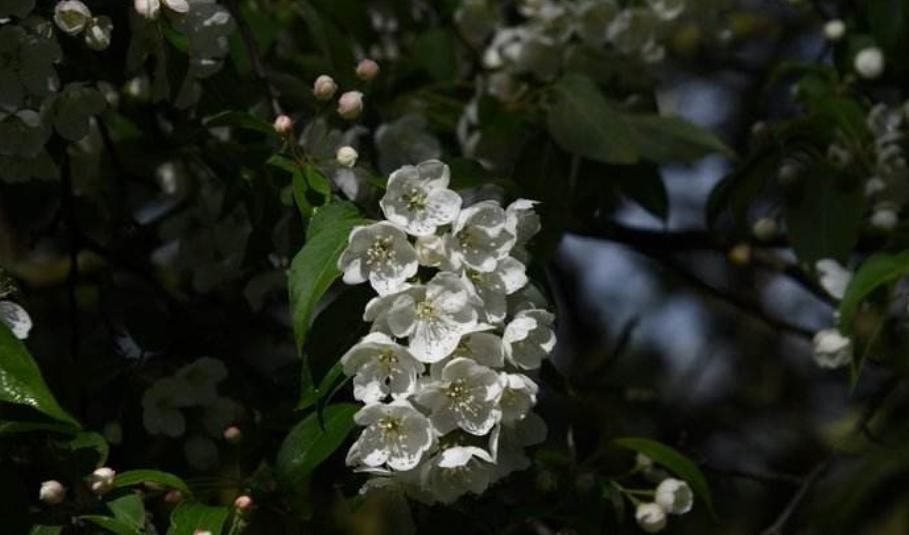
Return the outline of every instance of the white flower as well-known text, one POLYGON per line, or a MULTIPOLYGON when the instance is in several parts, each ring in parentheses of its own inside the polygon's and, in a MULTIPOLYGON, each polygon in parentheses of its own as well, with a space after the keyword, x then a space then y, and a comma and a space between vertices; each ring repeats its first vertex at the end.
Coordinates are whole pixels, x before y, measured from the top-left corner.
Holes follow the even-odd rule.
POLYGON ((657 15, 660 18, 667 21, 675 19, 685 11, 685 0, 648 0, 651 8, 657 15))
POLYGON ((851 280, 852 276, 852 272, 844 267, 835 260, 831 259, 822 259, 816 262, 816 269, 819 275, 819 281, 824 290, 833 297, 837 299, 842 299, 851 280))
POLYGON ((507 311, 506 297, 518 291, 526 285, 528 281, 524 264, 511 256, 498 261, 493 271, 483 272, 467 269, 463 272, 462 279, 482 303, 481 311, 485 314, 487 321, 494 323, 502 321, 506 317, 507 311))
POLYGON ((110 45, 113 26, 111 19, 106 16, 99 16, 91 19, 85 29, 85 42, 88 47, 94 50, 104 50, 110 45))
POLYGON ((387 220, 402 228, 411 235, 424 236, 435 233, 437 227, 453 222, 460 211, 462 200, 458 194, 448 189, 450 174, 448 166, 437 160, 429 160, 414 166, 405 166, 393 172, 388 179, 386 193, 379 203, 387 220))
POLYGON ((49 480, 41 483, 39 491, 39 500, 50 505, 56 505, 62 502, 65 498, 66 489, 59 481, 53 480, 49 480))
POLYGON ((168 8, 176 13, 183 14, 188 13, 190 8, 188 0, 162 0, 164 5, 168 8))
POLYGON ((54 22, 61 31, 70 35, 76 35, 80 33, 90 21, 92 16, 90 10, 84 3, 79 0, 66 0, 57 3, 54 9, 54 22))
POLYGON ((349 146, 341 146, 336 153, 336 161, 343 167, 351 168, 355 166, 359 155, 353 147, 349 146))
POLYGON ((356 68, 356 73, 357 77, 364 81, 371 81, 379 74, 380 70, 379 64, 370 59, 367 58, 360 61, 356 68))
POLYGON ((432 234, 430 235, 417 237, 415 246, 417 253, 417 257, 420 264, 429 267, 438 267, 447 262, 448 255, 447 250, 447 241, 445 237, 432 234))
POLYGON ((814 358, 817 364, 824 368, 837 368, 848 365, 852 359, 852 344, 850 339, 844 336, 836 329, 828 329, 817 332, 814 338, 814 358))
POLYGON ((424 366, 412 356, 408 350, 383 333, 370 333, 341 357, 341 361, 345 375, 354 376, 354 398, 365 403, 374 403, 383 400, 390 394, 395 397, 405 397, 413 392, 416 386, 417 376, 423 372, 424 366))
POLYGON ((189 388, 187 403, 194 405, 209 405, 215 402, 218 397, 217 387, 227 376, 227 369, 221 361, 210 357, 202 357, 178 370, 174 376, 183 381, 189 388))
POLYGON ((451 504, 460 497, 467 493, 482 494, 490 484, 493 471, 492 460, 488 452, 479 447, 471 446, 453 446, 443 450, 429 462, 424 465, 421 475, 423 486, 423 491, 428 493, 435 500, 444 504, 451 504))
POLYGON ((526 375, 520 374, 511 374, 501 373, 501 380, 504 386, 500 401, 500 406, 502 413, 502 423, 509 423, 518 421, 526 417, 529 412, 536 403, 536 398, 538 390, 538 385, 526 375))
POLYGON ((669 478, 662 481, 656 489, 654 501, 664 509, 668 513, 678 515, 684 514, 688 512, 692 509, 694 498, 693 493, 689 485, 684 481, 672 478, 669 478))
POLYGON ((289 134, 293 132, 293 121, 288 115, 282 114, 276 117, 273 123, 273 127, 276 133, 280 135, 285 135, 289 134))
POLYGON ((555 345, 556 337, 551 327, 554 319, 553 315, 547 311, 539 309, 532 309, 520 311, 505 328, 503 336, 503 342, 506 359, 517 367, 524 369, 534 369, 540 366, 541 362, 552 350, 555 345))
POLYGON ((139 15, 149 20, 155 19, 158 17, 161 7, 161 0, 134 0, 134 9, 139 15))
POLYGON ((15 302, 4 300, 0 302, 0 321, 7 326, 10 330, 18 339, 23 340, 27 338, 33 326, 32 319, 26 310, 15 302))
POLYGON ((886 203, 881 206, 875 208, 872 214, 870 221, 873 226, 879 229, 887 231, 891 230, 896 227, 899 221, 897 212, 894 206, 886 203))
POLYGON ((187 406, 187 400, 190 396, 189 387, 184 381, 170 377, 157 380, 144 394, 142 399, 143 413, 143 423, 147 431, 151 434, 162 434, 172 437, 177 437, 185 433, 186 421, 179 407, 187 406))
POLYGON ((491 435, 491 446, 496 464, 496 471, 495 478, 500 479, 516 471, 524 470, 532 464, 525 452, 525 448, 543 442, 547 433, 546 424, 538 414, 531 412, 524 418, 509 424, 500 424, 491 435))
POLYGON ((415 468, 434 442, 431 422, 407 402, 402 401, 391 404, 371 404, 364 407, 354 415, 354 421, 358 424, 366 427, 348 452, 347 465, 362 464, 368 467, 379 467, 386 464, 391 470, 404 471, 415 468))
POLYGON ((324 75, 320 75, 315 81, 313 85, 313 94, 317 100, 324 101, 332 99, 338 89, 338 85, 336 83, 330 76, 324 75))
POLYGON ((373 288, 382 296, 401 290, 405 285, 406 280, 415 275, 418 269, 417 253, 403 232, 393 224, 386 222, 380 222, 367 226, 361 226, 354 229, 349 236, 347 248, 341 254, 338 261, 338 267, 343 273, 343 281, 348 284, 358 284, 368 280, 373 288))
POLYGON ((862 78, 869 79, 875 79, 879 77, 883 74, 885 67, 885 59, 883 53, 880 48, 872 46, 863 49, 856 54, 854 61, 854 67, 856 71, 862 78))
POLYGON ((467 358, 455 358, 443 367, 439 380, 427 382, 415 395, 418 404, 431 410, 430 418, 434 427, 439 433, 444 434, 459 428, 470 434, 480 436, 487 434, 501 420, 502 412, 498 405, 503 389, 501 380, 496 372, 467 358))
MULTIPOLYGON (((478 330, 482 327, 478 326, 476 332, 472 332, 463 336, 455 349, 450 355, 454 358, 468 358, 484 366, 492 368, 501 368, 504 364, 504 355, 501 337, 491 333, 478 330)), ((484 328, 488 328, 488 326, 481 326, 484 328)))
POLYGON ((385 319, 390 330, 397 337, 410 337, 409 350, 420 361, 430 363, 439 361, 452 352, 457 346, 462 335, 473 330, 477 323, 477 312, 471 303, 468 289, 456 275, 446 272, 439 272, 426 286, 416 286, 404 292, 396 298, 387 311, 385 319))
POLYGON ((506 210, 508 216, 514 219, 514 225, 516 232, 516 242, 519 244, 524 244, 540 231, 541 225, 539 215, 535 212, 534 207, 539 202, 526 199, 517 199, 508 206, 506 210))
POLYGON ((635 514, 636 521, 643 531, 647 533, 656 533, 663 530, 666 526, 667 522, 666 512, 658 503, 643 503, 638 505, 635 514))
POLYGON ((343 93, 339 99, 337 111, 342 118, 351 120, 359 117, 363 109, 363 93, 358 91, 350 91, 343 93))
POLYGON ((515 219, 508 216, 505 210, 495 201, 482 201, 461 211, 454 224, 448 247, 452 261, 456 266, 465 265, 476 271, 489 272, 495 269, 498 261, 506 257, 516 242, 515 219))
POLYGON ((825 23, 823 30, 826 39, 833 41, 839 41, 845 35, 846 29, 845 23, 839 19, 834 19, 825 23))
POLYGON ((91 489, 94 494, 99 495, 105 494, 114 489, 114 479, 116 475, 115 471, 108 467, 100 467, 93 471, 92 475, 89 478, 89 484, 91 489))

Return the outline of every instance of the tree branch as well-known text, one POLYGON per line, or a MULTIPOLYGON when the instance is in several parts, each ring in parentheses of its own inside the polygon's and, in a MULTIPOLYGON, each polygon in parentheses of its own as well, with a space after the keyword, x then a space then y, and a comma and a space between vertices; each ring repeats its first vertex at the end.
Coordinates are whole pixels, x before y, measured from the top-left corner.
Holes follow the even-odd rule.
POLYGON ((282 115, 283 111, 277 98, 275 90, 268 78, 260 55, 259 49, 251 29, 243 17, 236 0, 228 0, 226 4, 231 14, 235 20, 255 74, 262 86, 274 116, 282 115))
POLYGON ((808 475, 804 477, 799 488, 787 504, 784 509, 771 526, 762 532, 762 535, 784 535, 782 530, 814 485, 826 472, 832 464, 834 457, 830 456, 817 464, 808 475))

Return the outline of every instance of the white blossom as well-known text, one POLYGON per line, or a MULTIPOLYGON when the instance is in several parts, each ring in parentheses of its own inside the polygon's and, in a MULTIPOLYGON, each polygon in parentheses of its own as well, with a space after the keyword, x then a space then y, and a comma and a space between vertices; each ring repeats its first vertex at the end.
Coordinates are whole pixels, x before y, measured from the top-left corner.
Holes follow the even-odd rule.
POLYGON ((143 411, 143 423, 149 434, 161 434, 173 437, 177 437, 183 434, 186 428, 186 422, 181 408, 187 406, 187 401, 190 396, 190 388, 185 381, 170 377, 157 380, 143 395, 142 401, 143 411))
POLYGON ((493 271, 484 272, 466 269, 462 276, 462 280, 479 300, 487 321, 495 323, 504 320, 507 314, 507 296, 516 292, 525 286, 528 282, 525 265, 511 256, 498 261, 493 271))
POLYGON ((468 433, 479 436, 487 434, 501 420, 502 412, 499 403, 503 389, 502 381, 495 371, 466 358, 455 358, 445 365, 438 380, 428 382, 415 395, 418 404, 428 408, 431 412, 430 418, 435 429, 443 435, 459 428, 468 433))
POLYGON ((94 494, 99 495, 105 494, 114 489, 114 479, 116 475, 115 471, 108 467, 100 467, 93 471, 93 472, 89 478, 89 484, 90 488, 94 494))
POLYGON ((854 67, 856 71, 862 78, 869 79, 874 79, 878 78, 883 74, 885 67, 885 59, 881 48, 871 46, 860 50, 856 55, 854 61, 854 67))
POLYGON ((500 336, 484 331, 490 327, 483 325, 478 325, 476 331, 464 335, 457 346, 451 354, 451 358, 468 358, 476 362, 481 365, 492 368, 500 368, 504 366, 504 352, 502 344, 502 340, 500 336))
POLYGON ((846 26, 843 20, 837 19, 833 19, 826 22, 823 28, 824 36, 830 41, 839 41, 846 34, 846 26))
POLYGON ((414 166, 405 166, 395 171, 389 176, 386 192, 379 203, 387 220, 402 228, 409 234, 416 236, 426 236, 434 233, 437 227, 453 222, 461 209, 462 199, 458 194, 448 189, 450 174, 448 166, 437 160, 429 160, 414 166))
POLYGON ((817 261, 816 265, 816 269, 819 275, 819 281, 824 290, 833 297, 837 299, 842 299, 851 280, 852 276, 852 272, 844 267, 835 260, 831 259, 822 259, 817 261))
POLYGON ((494 468, 489 453, 481 448, 473 446, 453 446, 443 450, 430 461, 424 465, 421 475, 423 486, 423 491, 429 494, 434 500, 444 504, 450 504, 460 497, 467 493, 482 494, 490 484, 494 468))
POLYGON ((404 400, 389 404, 368 404, 354 415, 355 422, 365 428, 348 453, 347 461, 349 465, 362 464, 368 467, 380 467, 386 464, 391 470, 402 471, 410 470, 416 467, 433 444, 434 439, 431 422, 404 400))
POLYGON ((423 371, 424 365, 415 359, 406 348, 398 344, 384 333, 370 333, 341 357, 341 361, 345 375, 354 376, 354 398, 365 403, 375 403, 383 400, 389 395, 399 398, 408 396, 415 390, 417 378, 423 371))
POLYGON ((505 328, 503 336, 503 342, 506 359, 517 367, 524 369, 534 369, 540 366, 543 359, 552 351, 556 341, 555 335, 551 327, 554 319, 553 315, 547 311, 539 309, 532 309, 520 311, 505 328))
POLYGON ((338 164, 344 167, 351 168, 355 166, 359 155, 353 147, 345 145, 339 148, 336 154, 336 160, 338 164))
POLYGON ((509 217, 505 210, 495 201, 482 201, 461 211, 453 225, 452 232, 448 247, 453 264, 457 266, 463 265, 480 272, 489 272, 495 269, 498 261, 506 257, 516 242, 515 218, 509 217))
POLYGON ((525 418, 509 423, 503 423, 496 427, 491 435, 492 449, 496 465, 495 479, 500 479, 516 471, 527 469, 532 463, 525 451, 527 447, 541 443, 545 440, 547 430, 545 422, 537 413, 529 412, 525 418))
POLYGON ((215 402, 218 397, 217 387, 227 376, 227 369, 221 361, 210 357, 202 357, 178 370, 175 377, 182 381, 188 388, 187 403, 194 405, 209 405, 215 402))
POLYGON ((368 280, 373 288, 381 295, 387 295, 403 289, 406 281, 417 273, 418 264, 416 251, 407 239, 406 234, 393 224, 386 222, 380 222, 371 225, 357 227, 350 234, 347 247, 339 257, 338 267, 343 273, 343 281, 348 284, 358 284, 368 280))
POLYGON ((526 375, 520 374, 511 374, 501 373, 501 381, 504 386, 500 401, 503 423, 511 423, 525 418, 535 404, 537 399, 538 385, 526 375))
POLYGON ((654 501, 664 509, 668 513, 678 515, 684 514, 688 512, 692 509, 694 498, 692 490, 688 484, 684 481, 672 478, 667 478, 660 483, 656 488, 654 501))
POLYGON ((848 365, 852 359, 852 344, 850 339, 842 335, 838 329, 826 329, 816 333, 813 340, 814 346, 814 358, 817 364, 824 368, 838 368, 848 365))
POLYGON ((642 503, 637 506, 635 513, 636 520, 641 529, 647 533, 656 533, 661 531, 666 527, 667 521, 666 511, 658 503, 642 503))
POLYGON ((396 337, 409 337, 411 353, 420 361, 429 363, 436 362, 444 358, 456 348, 462 335, 472 330, 477 324, 477 312, 471 303, 469 290, 455 274, 440 271, 426 286, 415 286, 396 297, 387 311, 387 326, 396 337))
POLYGON ((26 310, 21 306, 14 302, 3 299, 0 303, 0 321, 8 327, 15 337, 21 340, 27 339, 33 325, 32 319, 26 310))
POLYGON ((56 505, 60 503, 65 499, 66 489, 59 481, 53 480, 49 480, 41 483, 39 491, 39 500, 50 505, 56 505))
POLYGON ((155 19, 158 17, 161 7, 161 0, 134 0, 134 10, 141 16, 150 20, 155 19))
POLYGON ((92 16, 90 10, 84 3, 79 0, 65 0, 57 3, 54 9, 54 22, 61 31, 70 35, 76 35, 80 33, 90 21, 92 16))
POLYGON ((448 261, 447 242, 445 237, 432 234, 427 236, 417 236, 415 246, 417 253, 417 257, 420 265, 431 267, 439 267, 448 261))

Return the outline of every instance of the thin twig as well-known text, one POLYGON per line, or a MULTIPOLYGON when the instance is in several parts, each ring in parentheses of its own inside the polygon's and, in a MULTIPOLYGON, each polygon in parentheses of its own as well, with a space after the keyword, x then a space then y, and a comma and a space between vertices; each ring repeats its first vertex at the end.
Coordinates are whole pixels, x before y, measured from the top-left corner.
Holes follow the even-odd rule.
POLYGON ((832 464, 834 457, 830 456, 817 464, 807 476, 805 476, 798 490, 789 501, 784 509, 771 526, 762 532, 762 535, 783 535, 783 529, 814 485, 824 474, 832 464))
POLYGON ((227 6, 235 20, 252 66, 257 78, 262 85, 268 101, 274 115, 277 116, 283 114, 282 109, 276 95, 276 91, 267 77, 265 69, 261 59, 259 49, 251 29, 243 17, 236 0, 228 0, 227 6))

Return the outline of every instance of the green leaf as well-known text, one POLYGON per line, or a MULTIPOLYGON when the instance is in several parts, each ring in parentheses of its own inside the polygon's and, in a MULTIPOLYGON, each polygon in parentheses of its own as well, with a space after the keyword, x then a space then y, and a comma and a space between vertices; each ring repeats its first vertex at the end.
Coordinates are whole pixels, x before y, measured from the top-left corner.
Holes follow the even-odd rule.
POLYGON ((29 535, 59 535, 61 534, 64 526, 33 525, 29 531, 29 535))
POLYGON ((138 530, 144 529, 146 517, 145 505, 141 497, 133 492, 127 494, 107 501, 107 506, 112 512, 117 520, 129 526, 138 530))
POLYGON ((713 517, 716 518, 716 513, 706 478, 694 462, 678 451, 660 442, 644 438, 632 437, 614 439, 614 443, 621 447, 629 449, 645 455, 664 467, 681 479, 687 482, 691 487, 695 495, 702 500, 713 517))
POLYGON ((92 523, 111 533, 118 535, 138 535, 143 532, 140 528, 134 527, 120 520, 106 516, 96 515, 83 515, 78 518, 92 523))
POLYGON ((336 264, 341 253, 347 245, 349 233, 355 225, 365 223, 361 220, 341 219, 330 227, 313 235, 294 258, 288 275, 291 311, 297 349, 301 354, 315 307, 322 296, 340 274, 336 264))
POLYGON ((718 138, 705 129, 681 118, 655 115, 627 115, 627 120, 630 125, 635 149, 643 158, 659 162, 669 161, 674 162, 693 162, 711 154, 720 153, 728 155, 733 154, 718 138))
POLYGON ((308 184, 311 189, 322 195, 326 202, 331 198, 331 185, 328 179, 317 169, 311 165, 306 165, 304 168, 304 175, 308 184))
POLYGON ((351 402, 327 406, 322 413, 324 426, 320 425, 319 417, 316 412, 311 413, 291 430, 278 451, 276 466, 276 475, 288 487, 300 486, 310 475, 316 467, 329 457, 343 442, 355 426, 353 418, 359 407, 351 402))
POLYGON ((154 470, 133 470, 117 474, 114 481, 114 487, 120 488, 140 485, 149 482, 154 483, 183 492, 187 496, 191 496, 192 492, 185 482, 179 477, 170 473, 154 470))
POLYGON ((632 114, 624 111, 606 99, 597 85, 589 77, 578 75, 567 75, 554 86, 554 101, 547 114, 548 129, 555 140, 565 151, 606 163, 631 164, 643 158, 655 161, 692 162, 714 153, 732 153, 715 135, 700 127, 681 118, 647 114, 632 114))
POLYGON ((273 154, 266 162, 266 164, 286 171, 292 174, 298 171, 299 167, 294 160, 285 156, 278 154, 273 154))
POLYGON ((316 209, 306 231, 306 237, 307 241, 313 239, 313 237, 346 221, 355 222, 363 220, 359 210, 353 203, 346 201, 337 201, 323 206, 316 209))
POLYGON ((0 420, 0 435, 8 435, 38 431, 44 431, 60 433, 71 433, 73 429, 72 425, 58 422, 24 422, 0 420))
POLYGON ((909 249, 896 254, 882 253, 871 256, 858 268, 846 289, 838 310, 839 324, 840 330, 847 335, 851 333, 853 320, 860 304, 873 292, 877 289, 909 274, 909 249))
POLYGON ((39 369, 26 348, 20 340, 16 338, 5 324, 0 323, 0 401, 28 406, 37 410, 55 419, 68 424, 74 429, 79 429, 81 425, 60 406, 46 385, 39 369))
POLYGON ((307 192, 309 187, 301 170, 293 171, 291 187, 294 201, 301 215, 304 219, 309 218, 312 214, 314 209, 307 197, 307 192))
POLYGON ((560 147, 569 152, 606 163, 630 164, 638 161, 639 155, 632 142, 632 132, 619 111, 605 99, 598 86, 589 77, 578 75, 568 75, 560 80, 554 87, 554 101, 547 114, 547 121, 549 132, 560 147))
POLYGON ((109 452, 109 447, 107 442, 102 435, 96 432, 79 432, 70 440, 65 445, 73 451, 85 449, 92 449, 97 455, 97 460, 94 462, 96 467, 104 466, 107 460, 109 452))
POLYGON ((800 261, 812 266, 820 259, 831 258, 843 261, 857 241, 865 207, 865 196, 858 184, 848 183, 831 170, 816 168, 813 173, 807 173, 800 178, 794 189, 794 194, 787 199, 785 214, 787 227, 792 245, 800 261))
POLYGON ((321 400, 331 392, 334 386, 343 373, 343 367, 339 361, 332 366, 319 383, 318 387, 314 387, 312 384, 302 392, 300 401, 297 407, 298 410, 305 410, 321 400))
POLYGON ((245 112, 237 111, 225 111, 209 117, 204 120, 205 127, 227 126, 260 132, 272 137, 278 136, 272 124, 264 120, 245 112))
POLYGON ((196 502, 181 502, 173 511, 170 518, 171 523, 166 535, 191 535, 197 530, 208 531, 215 535, 220 535, 229 514, 228 508, 204 505, 196 502))

